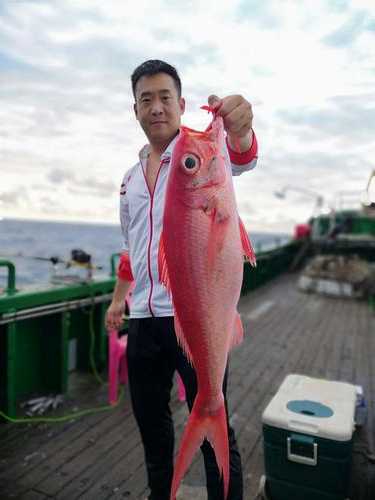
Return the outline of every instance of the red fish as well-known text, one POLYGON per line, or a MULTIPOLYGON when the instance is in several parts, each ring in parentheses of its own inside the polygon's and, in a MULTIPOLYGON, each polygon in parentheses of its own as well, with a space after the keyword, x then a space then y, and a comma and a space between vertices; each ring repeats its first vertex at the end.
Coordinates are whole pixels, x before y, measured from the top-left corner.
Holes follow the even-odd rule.
POLYGON ((255 266, 255 256, 245 229, 238 216, 228 156, 225 147, 223 118, 215 115, 211 125, 203 133, 182 126, 173 152, 165 200, 163 227, 159 250, 159 269, 160 279, 171 293, 175 312, 175 329, 178 340, 195 369, 198 387, 197 395, 183 435, 175 466, 170 499, 174 500, 180 483, 201 443, 206 437, 213 447, 219 469, 223 477, 224 498, 227 498, 229 478, 229 456, 226 417, 222 387, 228 353, 231 347, 241 342, 243 335, 242 325, 237 309, 243 274, 243 259, 244 253, 255 266))

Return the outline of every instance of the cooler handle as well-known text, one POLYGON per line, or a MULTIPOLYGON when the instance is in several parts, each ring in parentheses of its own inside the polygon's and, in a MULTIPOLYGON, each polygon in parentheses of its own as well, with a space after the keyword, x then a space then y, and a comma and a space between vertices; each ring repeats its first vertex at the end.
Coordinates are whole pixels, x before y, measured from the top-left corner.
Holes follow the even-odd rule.
POLYGON ((313 442, 313 439, 309 440, 307 438, 303 439, 299 439, 297 435, 292 437, 287 437, 287 446, 288 460, 299 463, 307 465, 316 466, 317 464, 317 453, 318 447, 317 443, 313 442), (299 441, 304 443, 302 444, 306 444, 306 441, 313 445, 313 457, 307 457, 303 455, 299 455, 292 452, 292 438, 295 441, 299 441))

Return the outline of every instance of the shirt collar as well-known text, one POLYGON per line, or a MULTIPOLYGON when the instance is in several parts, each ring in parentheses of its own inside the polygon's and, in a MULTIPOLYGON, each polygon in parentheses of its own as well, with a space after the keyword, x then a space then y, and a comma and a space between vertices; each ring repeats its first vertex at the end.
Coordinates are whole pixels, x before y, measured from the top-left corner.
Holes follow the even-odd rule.
MULTIPOLYGON (((170 160, 175 144, 177 141, 179 135, 179 131, 178 134, 174 137, 165 150, 162 154, 161 157, 161 161, 164 161, 166 163, 170 160)), ((148 158, 150 150, 150 145, 146 143, 139 152, 139 157, 141 161, 145 161, 148 158)))

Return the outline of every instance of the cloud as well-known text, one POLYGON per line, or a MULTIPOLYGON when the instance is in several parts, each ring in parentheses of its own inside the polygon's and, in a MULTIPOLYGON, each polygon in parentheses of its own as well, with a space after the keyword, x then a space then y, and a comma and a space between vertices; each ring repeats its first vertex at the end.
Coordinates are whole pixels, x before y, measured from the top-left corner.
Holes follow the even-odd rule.
POLYGON ((336 189, 363 186, 373 162, 374 106, 373 80, 375 68, 375 55, 370 51, 375 27, 369 1, 317 0, 312 10, 309 1, 285 2, 281 10, 279 0, 223 2, 188 0, 182 4, 176 0, 140 0, 124 3, 113 0, 5 1, 0 5, 0 167, 2 175, 2 212, 7 202, 7 214, 40 217, 49 212, 52 217, 118 221, 118 189, 123 175, 137 160, 137 153, 146 140, 133 114, 130 76, 135 66, 149 58, 162 58, 174 64, 180 72, 188 108, 183 118, 184 124, 201 129, 206 127, 210 118, 199 110, 209 94, 227 95, 240 92, 253 103, 254 123, 260 146, 259 163, 256 170, 235 180, 241 215, 250 218, 252 225, 271 228, 277 224, 277 215, 285 226, 311 209, 311 203, 294 196, 292 205, 275 200, 272 192, 287 182, 308 187, 332 198, 336 189), (26 197, 16 195, 20 189, 26 197))
POLYGON ((39 208, 41 212, 47 215, 57 215, 61 214, 62 211, 67 210, 68 213, 69 211, 69 207, 64 206, 64 204, 55 198, 52 197, 47 195, 45 195, 40 198, 39 202, 40 204, 39 208))
POLYGON ((319 188, 330 190, 331 186, 327 184, 327 177, 333 177, 338 180, 344 176, 345 180, 342 185, 349 185, 351 178, 354 174, 356 179, 362 178, 364 184, 365 180, 364 174, 371 168, 371 161, 358 163, 358 156, 354 153, 349 153, 344 150, 340 152, 334 151, 316 152, 318 151, 306 148, 305 152, 282 152, 272 155, 264 160, 265 164, 263 168, 266 170, 276 164, 278 169, 288 183, 296 184, 302 186, 310 186, 312 189, 315 184, 319 188))
POLYGON ((95 196, 102 196, 104 197, 110 195, 117 194, 118 190, 114 182, 110 181, 103 180, 99 180, 93 177, 87 177, 82 179, 78 176, 76 176, 75 187, 79 189, 76 190, 79 192, 79 190, 87 192, 95 196))
POLYGON ((358 10, 346 21, 337 29, 336 29, 328 35, 322 38, 322 41, 325 45, 338 48, 344 48, 353 44, 361 35, 367 31, 373 31, 374 29, 373 24, 374 20, 369 21, 369 12, 362 10, 358 10))
POLYGON ((0 192, 0 209, 12 209, 26 207, 30 199, 27 188, 25 187, 21 187, 18 189, 14 189, 6 191, 0 192))
POLYGON ((53 184, 60 184, 66 181, 72 180, 71 179, 71 173, 63 169, 59 168, 53 168, 52 170, 48 172, 47 177, 48 180, 53 184))
POLYGON ((313 109, 306 107, 291 109, 280 109, 276 114, 282 121, 296 129, 298 129, 297 134, 302 137, 317 141, 327 137, 339 140, 345 140, 354 144, 363 144, 373 142, 375 126, 375 94, 367 93, 367 94, 340 96, 332 96, 328 101, 324 108, 317 109, 313 109))
POLYGON ((93 196, 104 196, 112 195, 118 191, 116 184, 113 182, 105 179, 101 180, 94 177, 83 177, 80 172, 75 171, 75 172, 70 171, 60 168, 52 168, 47 175, 47 180, 51 183, 60 186, 65 185, 70 193, 93 196))
POLYGON ((21 199, 23 195, 20 191, 14 190, 12 191, 4 192, 0 193, 0 202, 5 204, 8 205, 18 205, 18 204, 21 199))
POLYGON ((240 200, 238 203, 238 209, 240 213, 241 214, 245 214, 253 216, 257 214, 257 211, 254 205, 248 201, 244 200, 240 200))
POLYGON ((273 9, 270 1, 266 2, 266 1, 261 2, 257 0, 242 0, 237 8, 237 13, 238 21, 242 22, 245 20, 263 29, 267 29, 272 30, 276 28, 280 28, 282 24, 281 20, 273 9))
POLYGON ((329 6, 332 11, 335 11, 341 13, 349 8, 350 2, 350 0, 330 0, 329 5, 329 6))
POLYGON ((0 68, 1 72, 14 73, 21 73, 25 71, 31 71, 35 70, 33 66, 25 63, 21 60, 6 53, 0 51, 0 68))

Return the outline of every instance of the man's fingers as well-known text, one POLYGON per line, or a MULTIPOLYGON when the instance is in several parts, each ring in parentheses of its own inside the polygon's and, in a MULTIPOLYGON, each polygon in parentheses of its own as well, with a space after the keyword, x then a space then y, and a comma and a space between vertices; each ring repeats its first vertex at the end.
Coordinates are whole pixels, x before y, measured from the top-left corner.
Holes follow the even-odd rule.
POLYGON ((208 97, 208 102, 209 106, 213 107, 215 109, 219 107, 221 105, 222 101, 219 97, 213 94, 208 97))
POLYGON ((123 324, 122 313, 118 315, 108 315, 106 319, 105 324, 107 330, 115 329, 119 329, 122 325, 123 324))
POLYGON ((230 127, 237 125, 237 127, 241 127, 245 124, 248 119, 248 115, 243 107, 237 107, 232 110, 227 114, 224 117, 226 125, 230 127))
POLYGON ((222 104, 220 108, 220 115, 225 119, 235 111, 240 113, 244 113, 248 115, 252 115, 251 104, 247 101, 240 95, 234 95, 225 97, 221 100, 222 104))
POLYGON ((223 116, 225 129, 228 133, 237 135, 239 137, 244 136, 251 129, 253 116, 252 111, 251 104, 240 96, 230 96, 227 98, 223 99, 223 104, 220 109, 219 114, 223 116))

